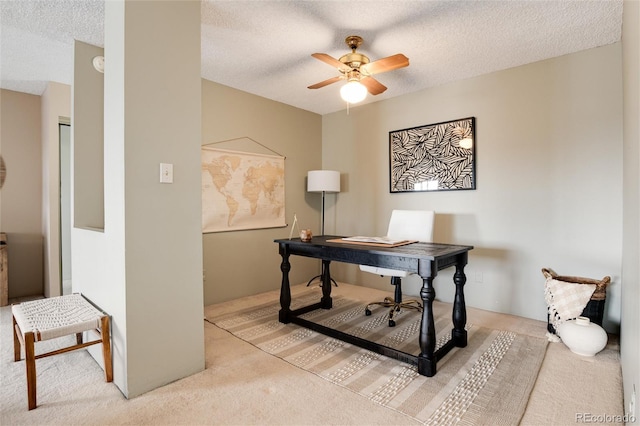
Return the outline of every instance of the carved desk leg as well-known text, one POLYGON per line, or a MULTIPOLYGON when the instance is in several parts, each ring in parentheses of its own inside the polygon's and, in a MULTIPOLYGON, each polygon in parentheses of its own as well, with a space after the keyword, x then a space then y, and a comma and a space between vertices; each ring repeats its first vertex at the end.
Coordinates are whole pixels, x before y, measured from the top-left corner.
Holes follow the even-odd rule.
POLYGON ((282 272, 282 279, 280 297, 281 310, 279 312, 279 321, 283 323, 289 323, 290 321, 291 292, 289 280, 289 272, 291 268, 289 260, 289 249, 281 243, 279 251, 282 257, 282 260, 280 268, 282 272))
POLYGON ((467 331, 465 330, 466 322, 466 308, 464 296, 464 285, 466 282, 466 277, 464 273, 464 267, 466 263, 466 252, 463 258, 456 265, 456 271, 453 277, 456 289, 454 300, 452 320, 455 328, 452 331, 452 341, 456 347, 467 347, 467 331))
POLYGON ((433 311, 433 301, 435 298, 435 291, 433 287, 433 277, 423 278, 423 286, 420 292, 420 295, 423 302, 423 308, 421 326, 419 338, 419 344, 421 352, 418 358, 418 370, 419 374, 431 377, 436 374, 436 359, 434 354, 436 339, 433 311))
POLYGON ((322 260, 322 292, 323 296, 321 300, 321 305, 323 309, 332 309, 331 286, 332 281, 330 273, 330 260, 322 260))

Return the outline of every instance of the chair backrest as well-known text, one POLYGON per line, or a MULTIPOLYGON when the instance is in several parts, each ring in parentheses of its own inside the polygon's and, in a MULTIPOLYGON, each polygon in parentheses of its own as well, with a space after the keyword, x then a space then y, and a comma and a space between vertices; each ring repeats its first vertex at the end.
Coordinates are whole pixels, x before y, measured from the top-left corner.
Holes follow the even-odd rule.
POLYGON ((391 216, 387 233, 387 237, 395 239, 417 240, 423 242, 432 242, 434 221, 435 215, 434 211, 414 210, 393 210, 391 216))

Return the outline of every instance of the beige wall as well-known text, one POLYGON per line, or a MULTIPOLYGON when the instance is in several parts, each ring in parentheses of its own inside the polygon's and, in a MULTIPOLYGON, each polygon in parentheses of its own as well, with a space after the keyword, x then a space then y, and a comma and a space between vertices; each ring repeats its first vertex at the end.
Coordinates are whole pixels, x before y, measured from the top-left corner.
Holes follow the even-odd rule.
POLYGON ((7 233, 8 248, 9 298, 43 294, 43 241, 41 225, 42 203, 42 170, 41 121, 41 97, 2 89, 0 93, 0 152, 5 162, 7 170, 6 181, 0 192, 0 230, 7 233))
MULTIPOLYGON (((202 80, 202 145, 240 138, 250 138, 262 145, 248 143, 238 144, 234 142, 213 145, 221 148, 272 154, 275 152, 285 157, 285 179, 286 219, 289 227, 203 234, 204 302, 210 304, 279 288, 281 280, 280 258, 274 239, 288 237, 295 212, 301 227, 311 228, 315 234, 320 234, 320 195, 306 192, 306 171, 321 168, 321 116, 208 81, 202 80)), ((309 259, 292 259, 291 283, 305 282, 319 273, 320 262, 309 259)))
MULTIPOLYGON (((327 221, 341 235, 384 235, 391 210, 395 208, 436 210, 434 241, 474 245, 468 264, 466 292, 468 305, 493 311, 510 313, 542 320, 547 319, 541 267, 550 267, 562 274, 601 278, 607 274, 612 277, 605 314, 605 326, 615 331, 620 321, 622 229, 622 121, 621 44, 611 45, 458 82, 368 105, 352 108, 348 116, 344 111, 323 116, 323 167, 342 171, 347 183, 327 221), (462 118, 476 116, 476 148, 477 190, 389 194, 388 131, 462 118)), ((388 281, 368 274, 361 274, 354 265, 337 265, 332 269, 337 279, 389 289, 388 281)), ((454 286, 450 284, 452 271, 442 271, 435 284, 438 299, 452 301, 454 286)), ((416 296, 421 284, 419 277, 412 277, 403 288, 416 296)))
POLYGON ((624 178, 623 182, 624 190, 623 255, 622 295, 621 356, 623 376, 625 412, 630 414, 629 409, 631 403, 635 404, 635 415, 637 420, 640 415, 640 362, 640 316, 638 308, 640 302, 640 126, 640 3, 636 1, 625 1, 623 20, 623 53, 624 115, 624 178))
POLYGON ((74 157, 78 160, 73 162, 73 219, 72 223, 74 227, 104 229, 104 120, 95 120, 94 117, 104 117, 104 74, 95 70, 92 61, 95 56, 104 55, 104 49, 77 41, 74 45, 74 91, 73 95, 74 125, 72 129, 74 157))

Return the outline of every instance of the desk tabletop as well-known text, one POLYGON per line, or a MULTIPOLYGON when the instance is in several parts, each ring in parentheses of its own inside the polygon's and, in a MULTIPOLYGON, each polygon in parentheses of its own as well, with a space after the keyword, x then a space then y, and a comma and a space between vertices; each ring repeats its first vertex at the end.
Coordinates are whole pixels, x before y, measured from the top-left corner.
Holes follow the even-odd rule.
POLYGON ((311 241, 307 242, 303 241, 299 238, 287 239, 277 239, 273 241, 277 243, 288 246, 295 251, 300 250, 304 251, 329 250, 336 249, 342 251, 349 251, 364 252, 389 256, 397 256, 413 258, 436 260, 443 257, 449 257, 472 250, 474 246, 435 243, 417 242, 395 247, 382 247, 378 245, 374 246, 349 242, 342 243, 328 240, 344 238, 344 236, 327 235, 323 236, 313 236, 311 241))

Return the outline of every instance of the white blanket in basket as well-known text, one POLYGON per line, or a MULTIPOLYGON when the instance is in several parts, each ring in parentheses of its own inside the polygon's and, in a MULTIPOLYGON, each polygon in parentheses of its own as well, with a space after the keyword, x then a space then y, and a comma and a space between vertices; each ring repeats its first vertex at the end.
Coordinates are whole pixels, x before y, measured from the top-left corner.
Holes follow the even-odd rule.
POLYGON ((553 326, 557 333, 561 323, 567 320, 573 319, 580 316, 590 299, 596 288, 596 284, 579 284, 561 281, 550 278, 545 282, 545 298, 549 311, 549 321, 553 326))

